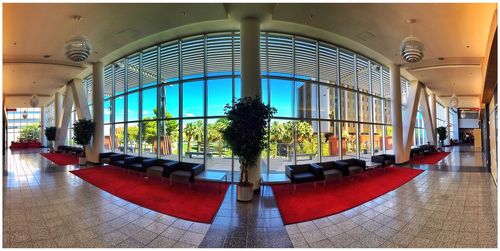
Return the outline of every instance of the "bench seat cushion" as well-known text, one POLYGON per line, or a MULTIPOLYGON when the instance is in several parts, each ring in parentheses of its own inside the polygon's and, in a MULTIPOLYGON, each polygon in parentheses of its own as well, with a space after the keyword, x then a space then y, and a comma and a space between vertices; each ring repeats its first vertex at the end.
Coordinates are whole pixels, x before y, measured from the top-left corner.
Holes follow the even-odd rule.
POLYGON ((329 169, 331 170, 325 170, 324 172, 325 180, 335 179, 339 179, 343 177, 342 172, 338 171, 340 170, 333 169, 329 169))
POLYGON ((316 180, 316 176, 312 173, 306 172, 304 173, 300 173, 294 174, 294 178, 295 178, 297 182, 305 182, 314 181, 316 180))
POLYGON ((356 173, 361 173, 363 172, 363 168, 359 166, 349 166, 348 171, 349 169, 349 175, 358 174, 356 173))

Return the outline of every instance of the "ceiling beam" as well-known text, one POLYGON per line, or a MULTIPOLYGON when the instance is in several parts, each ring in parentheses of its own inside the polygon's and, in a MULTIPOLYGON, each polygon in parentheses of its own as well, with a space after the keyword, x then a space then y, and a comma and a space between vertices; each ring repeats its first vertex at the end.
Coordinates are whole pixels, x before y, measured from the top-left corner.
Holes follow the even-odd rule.
POLYGON ((4 59, 3 64, 7 65, 24 64, 39 64, 48 65, 61 66, 74 68, 81 69, 85 69, 88 67, 87 66, 79 64, 70 63, 66 62, 54 61, 31 60, 17 60, 11 59, 9 60, 5 60, 4 59))
POLYGON ((417 67, 411 68, 407 68, 407 70, 414 71, 432 70, 439 69, 458 68, 480 68, 482 64, 478 63, 476 64, 448 64, 436 65, 417 67))

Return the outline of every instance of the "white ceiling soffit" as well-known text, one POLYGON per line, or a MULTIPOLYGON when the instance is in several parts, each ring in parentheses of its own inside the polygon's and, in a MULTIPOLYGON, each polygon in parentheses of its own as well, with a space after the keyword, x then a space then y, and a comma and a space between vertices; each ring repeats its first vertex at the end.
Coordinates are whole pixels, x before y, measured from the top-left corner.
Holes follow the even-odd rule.
MULTIPOLYGON (((480 108, 481 106, 479 98, 479 96, 458 96, 458 100, 459 100, 458 104, 458 108, 480 108)), ((449 106, 451 97, 447 96, 448 97, 440 97, 440 99, 443 103, 443 105, 448 106, 449 106)))
MULTIPOLYGON (((114 51, 142 38, 164 31, 190 24, 216 20, 227 20, 227 13, 222 3, 157 3, 153 4, 147 3, 135 4, 121 3, 117 4, 75 3, 26 4, 16 3, 4 3, 3 8, 3 56, 4 60, 3 71, 3 93, 6 95, 35 92, 40 93, 52 93, 73 78, 79 77, 86 67, 90 73, 90 64, 82 64, 83 68, 64 66, 73 63, 64 56, 64 43, 78 33, 87 36, 94 48, 93 54, 89 57, 88 62, 95 62, 110 54, 114 51), (76 24, 72 19, 73 15, 83 15, 83 20, 79 22, 77 33, 76 24), (32 88, 33 81, 43 88, 32 88), (43 55, 50 55, 50 58, 44 58, 43 55)), ((191 27, 196 30, 196 26, 191 27)))
MULTIPOLYGON (((269 4, 175 4, 171 3, 153 4, 81 4, 65 3, 63 4, 4 4, 4 28, 3 54, 5 61, 30 61, 39 60, 44 55, 50 55, 51 62, 68 62, 63 53, 63 45, 75 32, 75 23, 71 20, 71 16, 77 14, 84 17, 79 26, 80 32, 89 38, 95 49, 95 53, 90 56, 89 63, 100 59, 105 63, 127 54, 157 43, 186 35, 230 27, 239 27, 234 20, 243 9, 254 8, 252 12, 263 12, 265 17, 272 10, 272 20, 265 18, 262 29, 273 29, 281 27, 305 27, 301 29, 288 29, 287 32, 301 33, 331 41, 331 37, 344 41, 340 44, 385 64, 404 63, 398 53, 400 41, 409 34, 409 27, 404 20, 415 17, 418 21, 414 26, 414 35, 423 41, 426 47, 424 59, 421 66, 440 57, 448 58, 484 58, 489 29, 496 4, 467 3, 449 4, 445 3, 405 4, 344 4, 338 3, 304 4, 287 3, 269 4)), ((461 75, 455 75, 452 68, 418 71, 423 74, 411 73, 433 89, 434 84, 447 86, 435 92, 439 95, 451 95, 452 90, 446 83, 457 83, 458 94, 461 75), (441 75, 432 71, 451 71, 441 75)), ((71 76, 61 83, 53 83, 57 76, 47 77, 47 82, 40 80, 40 84, 51 88, 55 88, 75 77, 82 77, 90 72, 90 67, 78 74, 73 74, 74 68, 55 66, 60 68, 45 69, 52 74, 71 76)), ((25 72, 27 78, 37 79, 38 72, 29 70, 25 72)), ((482 83, 470 78, 468 85, 480 86, 482 83)), ((4 85, 12 85, 13 81, 5 82, 9 77, 4 76, 4 85)), ((470 70, 475 77, 476 70, 470 70)), ((13 88, 4 93, 14 92, 13 88)), ((17 91, 25 93, 29 89, 17 91)))

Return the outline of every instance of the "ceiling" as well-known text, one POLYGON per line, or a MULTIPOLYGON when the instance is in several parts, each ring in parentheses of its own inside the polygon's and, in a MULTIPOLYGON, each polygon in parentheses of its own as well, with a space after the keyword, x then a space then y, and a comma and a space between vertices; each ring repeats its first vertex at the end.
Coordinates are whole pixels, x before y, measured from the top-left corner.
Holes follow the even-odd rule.
POLYGON ((20 94, 52 94, 72 78, 90 73, 90 65, 76 65, 64 57, 63 50, 64 43, 76 33, 76 22, 70 18, 77 13, 85 18, 78 24, 79 33, 85 34, 93 44, 95 53, 90 56, 89 62, 100 60, 106 63, 132 52, 159 42, 189 34, 211 30, 235 29, 239 27, 237 19, 249 14, 262 16, 262 29, 278 30, 293 27, 292 32, 318 37, 347 47, 384 63, 404 63, 398 53, 400 41, 409 34, 409 25, 405 23, 406 19, 413 18, 417 20, 412 31, 425 45, 425 57, 420 63, 402 66, 412 77, 421 81, 440 96, 451 96, 455 82, 457 95, 481 95, 482 89, 481 62, 485 56, 492 17, 497 7, 496 3, 384 4, 352 4, 330 3, 313 4, 295 3, 261 4, 224 4, 220 3, 192 4, 157 3, 153 4, 70 4, 3 4, 3 83, 5 95, 20 94), (43 55, 52 55, 47 60, 43 55))

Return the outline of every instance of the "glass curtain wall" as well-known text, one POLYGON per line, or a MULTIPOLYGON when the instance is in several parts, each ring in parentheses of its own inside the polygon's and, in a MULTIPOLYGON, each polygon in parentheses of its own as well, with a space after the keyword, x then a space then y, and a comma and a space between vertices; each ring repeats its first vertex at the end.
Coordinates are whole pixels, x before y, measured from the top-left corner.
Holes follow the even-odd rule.
POLYGON ((450 137, 449 135, 451 141, 451 139, 455 140, 458 140, 458 131, 454 128, 457 126, 455 122, 456 121, 458 121, 457 114, 456 110, 454 108, 450 108, 449 111, 449 120, 450 137))
POLYGON ((446 110, 444 106, 438 102, 437 101, 436 114, 437 122, 437 126, 435 127, 442 127, 440 126, 446 127, 446 110))
MULTIPOLYGON (((240 39, 237 31, 200 35, 167 42, 136 53, 106 66, 104 75, 105 93, 105 149, 131 154, 192 162, 204 163, 207 169, 238 172, 239 164, 222 138, 221 131, 227 124, 224 114, 224 106, 241 95, 240 68, 240 39)), ((260 55, 262 79, 262 101, 277 108, 278 112, 270 122, 268 138, 269 148, 262 153, 262 172, 283 172, 286 164, 315 162, 354 157, 368 158, 373 154, 392 149, 392 135, 390 109, 389 69, 365 57, 327 43, 294 35, 262 32, 260 39, 260 55)))
POLYGON ((414 142, 413 146, 417 146, 427 144, 427 139, 425 130, 424 125, 423 117, 421 109, 420 110, 420 106, 417 111, 415 124, 414 135, 414 142))
POLYGON ((39 140, 40 136, 40 130, 41 108, 29 108, 23 108, 7 109, 7 132, 8 142, 14 142, 34 140, 39 140))

